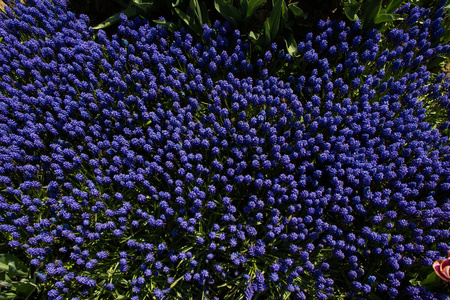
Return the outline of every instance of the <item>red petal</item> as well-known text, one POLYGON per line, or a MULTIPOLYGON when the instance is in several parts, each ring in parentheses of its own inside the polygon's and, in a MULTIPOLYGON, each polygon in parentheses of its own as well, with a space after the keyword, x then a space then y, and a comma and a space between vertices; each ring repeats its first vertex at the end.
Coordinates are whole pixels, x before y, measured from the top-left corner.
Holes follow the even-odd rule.
POLYGON ((440 260, 435 261, 432 266, 435 271, 435 272, 439 277, 445 281, 449 281, 450 279, 450 278, 445 275, 441 270, 441 265, 444 260, 442 259, 438 259, 440 260))
POLYGON ((450 259, 446 259, 441 263, 440 268, 441 273, 446 277, 445 281, 450 282, 450 259))

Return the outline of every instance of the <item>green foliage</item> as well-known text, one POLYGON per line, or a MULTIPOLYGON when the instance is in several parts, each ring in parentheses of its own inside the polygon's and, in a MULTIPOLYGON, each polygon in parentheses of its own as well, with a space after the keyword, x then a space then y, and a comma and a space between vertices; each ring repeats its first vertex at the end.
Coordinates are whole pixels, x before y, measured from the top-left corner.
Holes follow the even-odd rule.
POLYGON ((444 24, 444 30, 445 30, 443 35, 441 38, 440 42, 445 45, 448 44, 450 44, 450 4, 448 4, 445 8, 444 17, 443 15, 443 20, 442 24, 444 24))
POLYGON ((287 5, 285 0, 272 0, 272 7, 270 15, 264 22, 264 26, 262 31, 256 33, 252 31, 249 34, 250 39, 259 47, 259 49, 268 47, 272 42, 277 41, 286 45, 286 48, 290 55, 295 56, 297 49, 297 43, 295 40, 292 29, 295 22, 300 18, 307 19, 308 14, 304 12, 297 6, 298 2, 294 2, 287 5))
POLYGON ((403 18, 399 15, 393 12, 402 5, 406 1, 402 0, 389 0, 386 5, 382 5, 387 1, 379 0, 341 0, 344 12, 348 19, 352 21, 361 20, 363 29, 366 29, 370 27, 379 27, 384 24, 393 22, 397 20, 401 20, 403 18))
POLYGON ((203 24, 209 24, 209 17, 208 12, 206 6, 202 3, 200 4, 198 0, 190 0, 189 5, 186 10, 185 14, 182 9, 178 8, 178 7, 182 1, 178 0, 173 6, 176 13, 183 22, 199 37, 201 37, 203 30, 202 28, 203 24))
POLYGON ((0 299, 30 299, 33 293, 37 292, 37 286, 34 279, 30 279, 29 276, 30 271, 24 263, 17 257, 13 255, 9 254, 0 254, 0 299))
POLYGON ((126 7, 126 8, 119 12, 118 12, 111 16, 101 23, 91 28, 96 29, 103 29, 108 27, 114 24, 119 22, 121 13, 122 14, 124 14, 128 17, 134 17, 141 14, 145 13, 147 10, 152 8, 154 3, 154 1, 152 0, 148 1, 142 0, 131 0, 126 7))
POLYGON ((233 1, 221 0, 215 0, 214 3, 215 9, 228 21, 234 26, 239 28, 244 29, 248 28, 249 23, 252 17, 260 6, 266 2, 266 0, 241 0, 237 1, 237 5, 233 5, 233 1))

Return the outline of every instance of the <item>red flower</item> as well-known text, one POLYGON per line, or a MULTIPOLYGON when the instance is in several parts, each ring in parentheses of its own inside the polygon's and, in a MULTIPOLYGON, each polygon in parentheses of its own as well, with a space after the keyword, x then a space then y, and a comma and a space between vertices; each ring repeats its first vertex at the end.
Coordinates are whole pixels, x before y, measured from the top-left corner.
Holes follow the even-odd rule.
POLYGON ((450 282, 450 249, 448 252, 448 258, 444 260, 445 259, 440 259, 434 262, 432 266, 438 276, 447 282, 450 282))

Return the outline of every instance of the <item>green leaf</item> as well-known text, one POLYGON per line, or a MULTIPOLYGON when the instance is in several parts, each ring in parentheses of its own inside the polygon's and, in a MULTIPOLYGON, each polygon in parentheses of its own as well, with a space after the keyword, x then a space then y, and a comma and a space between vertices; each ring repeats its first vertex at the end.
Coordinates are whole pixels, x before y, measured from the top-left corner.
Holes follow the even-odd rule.
POLYGON ((12 299, 16 298, 16 294, 14 293, 10 293, 10 292, 8 293, 0 294, 0 300, 3 300, 12 299))
POLYGON ((256 11, 265 1, 266 0, 249 0, 248 5, 247 11, 246 13, 246 17, 249 17, 253 15, 256 11))
POLYGON ((405 0, 390 0, 388 6, 386 8, 386 12, 391 13, 395 11, 404 1, 405 0))
POLYGON ((288 53, 293 57, 297 56, 297 47, 298 47, 294 37, 292 33, 288 33, 284 39, 288 53))
POLYGON ((130 5, 135 6, 141 9, 145 12, 148 10, 150 10, 154 4, 153 2, 149 3, 142 3, 142 1, 137 0, 133 0, 135 1, 130 2, 130 5))
POLYGON ((244 19, 245 18, 247 13, 248 7, 248 0, 240 0, 240 9, 241 15, 244 19))
POLYGON ((270 42, 274 39, 278 32, 279 31, 280 21, 284 0, 274 0, 273 7, 272 11, 268 19, 269 23, 270 34, 270 42))
POLYGON ((260 34, 256 33, 255 34, 252 30, 249 34, 249 38, 254 41, 258 40, 258 39, 260 36, 260 34))
POLYGON ((425 287, 428 286, 430 286, 438 284, 441 279, 439 278, 435 272, 431 272, 422 282, 421 280, 421 285, 425 287))
POLYGON ((427 69, 431 69, 436 67, 440 67, 439 68, 443 67, 443 64, 448 60, 444 57, 437 56, 430 59, 430 60, 427 64, 427 69))
POLYGON ((241 14, 239 10, 235 7, 229 4, 223 0, 214 0, 214 4, 217 11, 227 20, 234 26, 237 26, 237 23, 241 21, 241 14))
POLYGON ((177 8, 175 8, 175 11, 180 18, 190 27, 192 26, 192 21, 190 16, 184 13, 184 12, 177 8))
POLYGON ((21 283, 16 289, 17 294, 23 294, 23 295, 25 298, 26 299, 31 296, 31 295, 37 288, 37 286, 29 282, 27 283, 21 283))
MULTIPOLYGON (((167 29, 171 32, 173 32, 177 30, 178 29, 177 25, 171 22, 165 21, 167 20, 153 20, 153 22, 162 26, 167 29)), ((150 121, 149 121, 150 123, 152 122, 150 121)))
POLYGON ((365 24, 369 24, 373 22, 378 14, 380 13, 382 2, 382 0, 369 0, 364 2, 364 5, 362 11, 361 17, 361 21, 365 24))
POLYGON ((202 14, 200 6, 198 2, 198 0, 190 0, 190 2, 189 6, 194 13, 196 17, 200 24, 204 24, 205 23, 202 18, 202 14))
POLYGON ((23 263, 20 259, 13 255, 9 254, 0 254, 0 271, 7 271, 9 276, 22 276, 20 277, 28 276, 28 269, 25 263, 23 263))
POLYGON ((177 7, 180 3, 182 0, 177 0, 176 3, 172 3, 172 7, 177 7))
POLYGON ((101 23, 91 28, 94 29, 103 29, 108 27, 120 21, 120 14, 124 14, 128 17, 132 17, 136 15, 137 13, 137 7, 133 5, 130 5, 130 6, 120 12, 117 13, 111 16, 101 23))
POLYGON ((264 33, 265 43, 266 45, 270 44, 271 40, 270 29, 270 24, 268 19, 266 19, 264 23, 264 33))
POLYGON ((355 21, 359 19, 358 17, 358 13, 360 10, 362 4, 358 2, 354 2, 347 5, 344 5, 344 12, 348 19, 352 21, 355 21))
POLYGON ((201 13, 202 18, 203 22, 202 24, 209 24, 209 16, 208 9, 206 5, 200 5, 201 13))
POLYGON ((378 14, 375 19, 374 22, 376 24, 391 22, 395 21, 396 20, 393 14, 392 14, 380 13, 382 14, 378 14))
POLYGON ((304 13, 302 9, 300 9, 297 5, 298 2, 296 2, 289 4, 288 7, 293 14, 297 17, 303 17, 305 20, 307 17, 307 13, 304 13))

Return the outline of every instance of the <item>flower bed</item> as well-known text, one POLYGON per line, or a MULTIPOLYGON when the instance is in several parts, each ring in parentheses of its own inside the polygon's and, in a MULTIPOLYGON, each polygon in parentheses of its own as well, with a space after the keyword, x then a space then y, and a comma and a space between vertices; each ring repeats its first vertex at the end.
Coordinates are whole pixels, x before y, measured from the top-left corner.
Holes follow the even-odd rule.
POLYGON ((432 262, 445 257, 450 249, 449 235, 450 148, 447 133, 448 122, 437 128, 428 123, 424 99, 447 107, 450 82, 440 75, 433 78, 425 65, 433 56, 450 52, 450 46, 438 45, 443 7, 435 12, 406 5, 397 12, 406 16, 403 25, 383 35, 374 30, 362 34, 358 23, 320 22, 318 35, 309 34, 298 46, 299 58, 286 55, 274 45, 262 56, 251 55, 253 48, 242 35, 227 24, 204 25, 203 43, 197 43, 185 29, 172 34, 142 19, 129 20, 123 15, 117 34, 110 38, 101 30, 94 35, 85 16, 76 16, 67 10, 65 1, 29 1, 24 5, 17 3, 0 16, 0 133, 0 229, 14 252, 26 256, 47 299, 192 299, 313 298, 342 297, 426 299, 446 299, 445 288, 428 289, 419 283, 432 271, 432 262))

